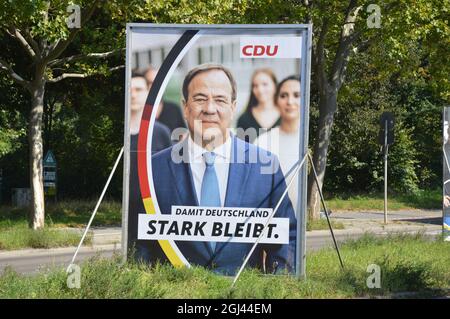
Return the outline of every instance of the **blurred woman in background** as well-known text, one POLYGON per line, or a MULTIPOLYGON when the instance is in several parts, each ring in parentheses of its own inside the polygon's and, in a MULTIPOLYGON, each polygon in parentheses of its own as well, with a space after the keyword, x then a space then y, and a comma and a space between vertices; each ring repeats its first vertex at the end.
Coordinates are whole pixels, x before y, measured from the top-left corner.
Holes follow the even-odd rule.
MULTIPOLYGON (((280 113, 281 123, 279 127, 274 128, 267 132, 261 135, 255 140, 255 144, 262 148, 267 150, 278 156, 283 173, 286 175, 293 166, 299 159, 299 130, 300 108, 300 85, 299 76, 289 76, 281 81, 278 86, 276 92, 276 103, 280 113)), ((298 174, 288 192, 295 211, 297 208, 298 174)), ((292 173, 286 180, 288 183, 292 177, 292 173)))
POLYGON ((259 135, 259 129, 263 128, 268 129, 272 128, 280 124, 280 113, 275 104, 275 95, 277 84, 276 78, 273 72, 269 69, 259 69, 254 72, 251 82, 251 92, 249 101, 245 111, 239 118, 237 124, 237 136, 242 139, 251 142, 259 135), (250 128, 254 128, 254 134, 247 135, 244 131, 250 128))

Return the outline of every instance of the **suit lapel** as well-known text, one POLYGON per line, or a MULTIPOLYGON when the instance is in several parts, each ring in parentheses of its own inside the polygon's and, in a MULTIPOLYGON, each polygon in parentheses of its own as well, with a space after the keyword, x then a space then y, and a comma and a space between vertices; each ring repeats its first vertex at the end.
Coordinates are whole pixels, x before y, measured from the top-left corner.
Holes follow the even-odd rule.
MULTIPOLYGON (((172 203, 172 205, 195 206, 199 206, 199 200, 197 197, 193 180, 192 172, 189 164, 189 160, 187 142, 186 138, 183 142, 178 144, 179 145, 175 151, 178 152, 183 160, 179 163, 175 163, 172 159, 169 159, 169 165, 171 169, 172 175, 172 179, 175 183, 179 201, 178 203, 172 203)), ((190 245, 197 246, 197 251, 207 251, 210 257, 214 254, 208 242, 202 242, 192 241, 190 245)))
POLYGON ((241 202, 241 198, 245 192, 246 188, 246 184, 250 171, 250 165, 247 164, 247 156, 248 146, 247 144, 233 135, 233 140, 231 154, 231 159, 229 167, 229 171, 227 184, 227 188, 224 207, 239 207, 241 202))
MULTIPOLYGON (((247 157, 248 145, 233 135, 233 140, 232 147, 227 186, 225 201, 225 207, 241 207, 241 199, 247 191, 246 190, 246 186, 250 171, 250 165, 247 161, 247 157)), ((229 242, 217 242, 215 254, 219 258, 221 252, 229 242)))
POLYGON ((168 159, 168 163, 171 170, 172 175, 172 179, 175 183, 176 188, 179 200, 178 205, 191 206, 198 206, 198 201, 195 190, 193 180, 192 174, 188 160, 189 159, 184 152, 185 150, 187 154, 187 144, 186 140, 181 143, 177 145, 179 146, 173 151, 178 152, 182 159, 181 163, 175 163, 172 158, 168 159))

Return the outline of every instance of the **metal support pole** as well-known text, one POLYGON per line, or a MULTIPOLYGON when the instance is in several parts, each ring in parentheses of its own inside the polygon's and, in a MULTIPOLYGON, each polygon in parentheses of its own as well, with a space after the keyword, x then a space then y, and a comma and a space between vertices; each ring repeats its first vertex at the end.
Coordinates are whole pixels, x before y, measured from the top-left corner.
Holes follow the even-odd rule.
POLYGON ((341 256, 334 233, 329 217, 328 211, 321 188, 320 189, 318 177, 316 171, 311 155, 308 152, 308 157, 312 168, 315 180, 317 187, 326 216, 328 225, 330 230, 335 248, 340 262, 341 268, 344 269, 344 265, 341 256))
POLYGON ((384 155, 384 224, 387 224, 387 167, 388 147, 387 139, 388 133, 388 122, 386 119, 385 124, 385 141, 384 146, 385 150, 384 155))
POLYGON ((74 262, 84 240, 90 227, 93 220, 102 201, 110 182, 114 173, 123 154, 124 148, 122 147, 116 161, 107 181, 99 199, 95 207, 87 226, 80 241, 72 259, 70 263, 67 268, 66 272, 69 272, 71 266, 74 262))

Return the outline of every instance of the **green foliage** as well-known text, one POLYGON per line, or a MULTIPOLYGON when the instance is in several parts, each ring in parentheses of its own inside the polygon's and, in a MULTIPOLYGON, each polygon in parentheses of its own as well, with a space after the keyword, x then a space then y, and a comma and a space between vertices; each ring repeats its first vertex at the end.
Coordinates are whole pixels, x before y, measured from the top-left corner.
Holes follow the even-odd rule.
POLYGON ((0 156, 3 156, 14 151, 18 148, 18 141, 21 136, 25 135, 25 129, 17 129, 19 130, 7 127, 9 126, 4 119, 7 117, 5 110, 0 110, 0 127, 1 125, 0 134, 0 156))
POLYGON ((25 137, 26 130, 25 125, 26 125, 22 114, 21 113, 21 103, 27 102, 17 89, 12 88, 11 81, 1 74, 0 75, 0 99, 0 158, 6 155, 14 152, 19 149, 21 140, 25 137))
POLYGON ((400 193, 414 193, 418 191, 418 179, 415 171, 418 160, 418 153, 415 147, 415 144, 411 137, 411 130, 401 127, 395 131, 397 139, 396 148, 392 147, 393 151, 393 155, 388 163, 388 167, 390 164, 390 174, 393 178, 390 184, 393 189, 400 193))
MULTIPOLYGON (((339 109, 335 117, 335 123, 329 152, 325 190, 329 192, 344 194, 368 192, 380 192, 383 188, 384 165, 382 149, 378 142, 378 136, 380 128, 379 119, 382 112, 387 111, 394 113, 395 119, 394 144, 389 147, 388 168, 389 189, 400 194, 415 193, 420 189, 430 188, 435 189, 440 185, 442 180, 441 147, 442 124, 441 115, 445 102, 434 94, 429 82, 422 78, 414 80, 402 77, 399 73, 387 74, 373 63, 373 59, 379 59, 382 54, 376 46, 373 50, 363 53, 353 58, 345 85, 342 89, 338 99, 339 109)), ((312 111, 312 117, 318 116, 312 111)))
POLYGON ((67 12, 67 7, 72 4, 80 5, 83 9, 88 4, 93 2, 86 0, 72 1, 74 0, 59 0, 55 1, 37 0, 25 0, 23 1, 2 1, 0 4, 0 15, 1 27, 15 26, 15 27, 23 30, 28 29, 33 37, 44 39, 50 42, 67 39, 70 31, 67 25, 66 20, 69 15, 67 12))
POLYGON ((127 0, 125 1, 112 1, 107 5, 107 9, 112 15, 113 19, 123 22, 141 22, 164 23, 196 23, 200 24, 223 23, 239 23, 244 15, 249 1, 217 0, 201 0, 193 2, 188 0, 161 0, 151 1, 127 0))

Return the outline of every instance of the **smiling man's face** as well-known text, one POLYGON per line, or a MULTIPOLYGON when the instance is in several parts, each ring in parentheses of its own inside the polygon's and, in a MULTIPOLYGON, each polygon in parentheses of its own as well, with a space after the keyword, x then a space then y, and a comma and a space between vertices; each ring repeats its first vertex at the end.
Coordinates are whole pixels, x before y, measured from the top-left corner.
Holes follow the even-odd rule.
POLYGON ((188 86, 188 92, 187 101, 183 101, 184 109, 184 114, 191 134, 194 141, 201 140, 203 146, 212 143, 216 146, 221 144, 227 139, 227 130, 230 126, 235 111, 236 101, 232 101, 232 86, 228 77, 222 70, 214 69, 198 73, 191 81, 188 86))

